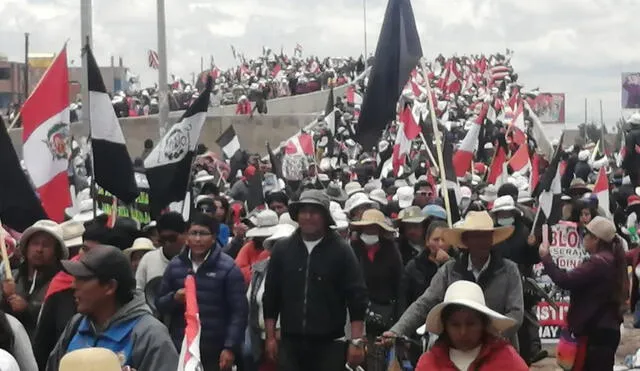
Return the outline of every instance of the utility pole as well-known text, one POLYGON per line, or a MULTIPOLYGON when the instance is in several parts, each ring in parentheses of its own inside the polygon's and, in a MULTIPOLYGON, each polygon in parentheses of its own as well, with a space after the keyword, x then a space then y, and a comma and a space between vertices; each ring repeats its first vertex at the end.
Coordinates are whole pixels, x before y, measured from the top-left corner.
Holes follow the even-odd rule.
POLYGON ((82 62, 81 89, 82 99, 81 122, 88 131, 90 127, 89 91, 88 84, 88 70, 87 53, 84 53, 84 49, 87 45, 92 48, 92 0, 81 0, 81 38, 82 62))
POLYGON ((587 116, 588 102, 587 98, 585 98, 584 105, 584 124, 587 125, 587 116))
POLYGON ((25 44, 24 67, 24 96, 22 100, 22 102, 24 102, 28 99, 29 95, 29 60, 28 56, 29 52, 29 33, 25 33, 24 35, 25 39, 25 44))
POLYGON ((158 124, 160 136, 162 138, 167 130, 169 113, 168 89, 167 74, 167 57, 165 11, 165 0, 157 0, 157 31, 158 51, 159 63, 158 74, 159 102, 159 120, 158 124))

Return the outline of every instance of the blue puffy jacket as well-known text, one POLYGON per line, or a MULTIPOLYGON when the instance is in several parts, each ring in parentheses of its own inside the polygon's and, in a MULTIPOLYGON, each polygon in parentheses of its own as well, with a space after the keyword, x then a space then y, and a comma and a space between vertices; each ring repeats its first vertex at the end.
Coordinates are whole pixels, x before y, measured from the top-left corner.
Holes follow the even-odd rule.
MULTIPOLYGON (((243 343, 248 314, 248 305, 245 293, 246 289, 242 273, 232 258, 222 252, 220 247, 215 246, 195 274, 198 307, 201 324, 201 349, 210 352, 214 350, 231 349, 237 351, 243 343)), ((182 253, 172 259, 166 269, 157 295, 156 304, 159 311, 164 317, 169 319, 169 331, 177 349, 181 347, 185 329, 184 304, 176 302, 174 298, 176 291, 184 287, 184 282, 187 275, 194 274, 188 248, 185 248, 182 253)))

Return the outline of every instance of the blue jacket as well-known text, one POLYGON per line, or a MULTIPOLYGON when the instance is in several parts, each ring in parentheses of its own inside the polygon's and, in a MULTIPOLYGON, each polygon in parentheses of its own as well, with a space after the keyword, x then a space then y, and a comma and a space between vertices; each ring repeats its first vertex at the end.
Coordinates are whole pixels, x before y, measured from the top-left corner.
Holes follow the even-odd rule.
MULTIPOLYGON (((201 324, 201 349, 205 351, 228 349, 238 350, 244 341, 244 336, 248 315, 248 305, 245 293, 246 288, 242 274, 232 258, 222 252, 220 247, 214 246, 210 253, 195 274, 198 307, 201 324)), ((169 318, 169 331, 177 349, 181 346, 185 329, 185 305, 175 301, 174 296, 177 290, 183 288, 186 276, 193 273, 192 263, 189 257, 189 249, 185 248, 182 253, 172 259, 166 269, 156 299, 157 308, 162 315, 169 318)))
POLYGON ((110 349, 121 358, 122 366, 129 366, 139 371, 176 371, 178 363, 178 354, 166 329, 151 313, 142 294, 137 294, 133 299, 118 310, 109 321, 107 328, 98 333, 89 318, 81 314, 77 314, 70 320, 57 343, 48 360, 45 371, 58 371, 61 358, 67 353, 84 348, 98 347, 110 349))

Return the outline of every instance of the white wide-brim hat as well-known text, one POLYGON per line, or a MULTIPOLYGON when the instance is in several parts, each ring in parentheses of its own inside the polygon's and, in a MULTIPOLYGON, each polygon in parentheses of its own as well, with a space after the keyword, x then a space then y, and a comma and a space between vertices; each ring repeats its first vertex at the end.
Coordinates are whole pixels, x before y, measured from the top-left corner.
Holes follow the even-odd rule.
POLYGON ((25 256, 29 241, 36 233, 45 233, 54 238, 59 245, 58 248, 60 249, 58 252, 60 259, 68 259, 69 255, 69 252, 66 246, 63 236, 63 231, 61 226, 55 222, 50 220, 40 220, 35 223, 24 231, 20 239, 20 246, 25 256))
POLYGON ((447 288, 443 302, 435 306, 428 314, 426 321, 426 328, 430 333, 441 334, 444 330, 444 325, 441 316, 443 309, 450 305, 458 305, 466 307, 479 312, 485 315, 489 318, 489 331, 494 334, 498 335, 511 328, 517 324, 516 320, 503 315, 487 307, 485 301, 484 294, 480 286, 473 282, 462 280, 453 283, 447 288))
POLYGON ((88 348, 76 350, 68 353, 60 360, 59 371, 75 371, 79 370, 88 371, 121 371, 122 367, 119 357, 112 351, 105 348, 94 347, 92 348, 88 348))

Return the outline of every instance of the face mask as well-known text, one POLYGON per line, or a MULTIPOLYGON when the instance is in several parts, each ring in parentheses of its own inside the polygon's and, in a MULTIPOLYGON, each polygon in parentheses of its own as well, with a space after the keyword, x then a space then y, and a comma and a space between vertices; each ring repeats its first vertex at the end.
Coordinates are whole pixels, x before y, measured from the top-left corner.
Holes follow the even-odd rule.
POLYGON ((379 236, 377 235, 361 234, 360 237, 361 241, 366 245, 368 246, 377 244, 379 241, 379 236))
POLYGON ((499 218, 497 221, 498 225, 503 226, 510 226, 514 224, 515 220, 515 218, 511 217, 509 218, 499 218))

